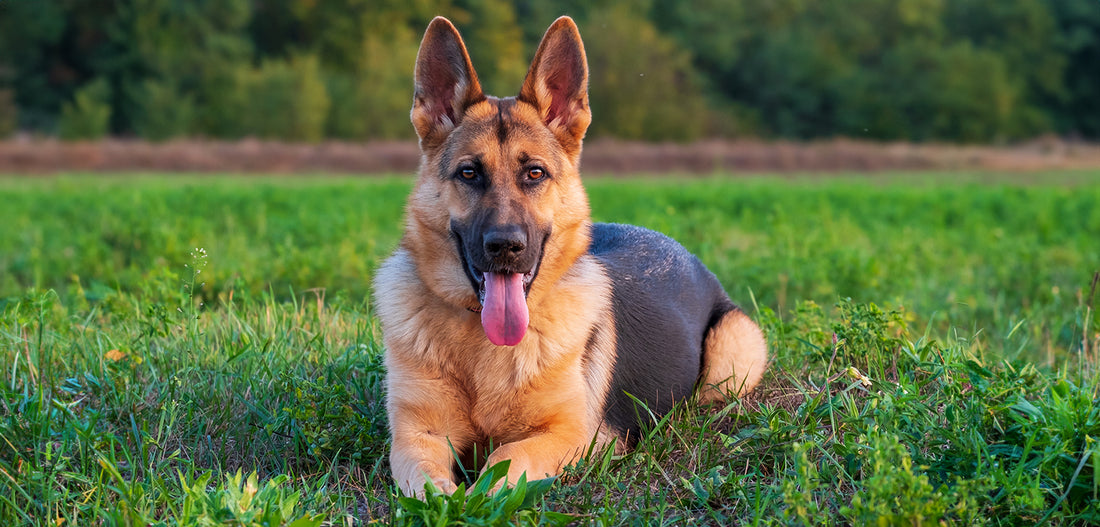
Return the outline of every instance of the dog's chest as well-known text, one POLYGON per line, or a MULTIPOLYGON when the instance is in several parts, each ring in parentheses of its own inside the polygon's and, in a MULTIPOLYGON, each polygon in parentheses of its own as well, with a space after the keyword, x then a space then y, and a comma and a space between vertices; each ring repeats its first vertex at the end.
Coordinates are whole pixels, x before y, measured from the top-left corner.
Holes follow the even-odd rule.
POLYGON ((477 442, 509 441, 527 434, 531 428, 531 415, 526 403, 530 401, 529 390, 523 386, 518 386, 510 382, 514 375, 506 373, 510 370, 506 361, 496 360, 452 362, 446 366, 448 372, 445 378, 455 388, 454 392, 462 395, 462 405, 454 410, 462 413, 478 437, 477 442))
POLYGON ((464 398, 466 417, 481 436, 498 440, 510 440, 527 435, 543 426, 547 409, 558 405, 565 394, 570 398, 584 393, 576 384, 582 378, 580 353, 562 353, 563 349, 574 347, 573 341, 563 345, 533 331, 526 336, 524 344, 514 347, 499 347, 486 344, 478 344, 466 347, 456 346, 453 341, 447 354, 450 358, 442 365, 448 380, 464 398))

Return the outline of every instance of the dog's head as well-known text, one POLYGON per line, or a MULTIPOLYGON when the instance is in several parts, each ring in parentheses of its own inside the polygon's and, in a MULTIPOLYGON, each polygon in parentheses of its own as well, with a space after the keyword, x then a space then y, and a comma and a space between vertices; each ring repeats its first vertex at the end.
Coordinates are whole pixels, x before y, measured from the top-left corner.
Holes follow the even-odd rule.
POLYGON ((559 18, 546 32, 517 97, 497 98, 483 93, 462 39, 452 23, 439 16, 430 23, 417 54, 412 122, 420 139, 422 158, 419 179, 409 204, 406 246, 411 250, 426 283, 445 298, 475 311, 480 309, 486 336, 496 345, 515 345, 525 336, 529 319, 528 303, 563 274, 588 246, 588 207, 578 171, 582 140, 591 119, 587 94, 587 63, 577 27, 569 17, 559 18), (449 248, 430 246, 443 241, 449 248))

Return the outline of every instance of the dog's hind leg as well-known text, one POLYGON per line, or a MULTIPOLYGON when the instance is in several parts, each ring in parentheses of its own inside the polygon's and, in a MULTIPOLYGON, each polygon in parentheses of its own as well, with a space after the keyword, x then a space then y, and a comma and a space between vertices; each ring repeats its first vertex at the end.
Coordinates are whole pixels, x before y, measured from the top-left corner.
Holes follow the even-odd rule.
POLYGON ((766 341, 760 328, 742 311, 735 307, 719 317, 707 332, 704 342, 701 379, 698 389, 699 401, 705 403, 725 401, 728 395, 742 396, 751 391, 760 381, 767 366, 768 357, 766 341))

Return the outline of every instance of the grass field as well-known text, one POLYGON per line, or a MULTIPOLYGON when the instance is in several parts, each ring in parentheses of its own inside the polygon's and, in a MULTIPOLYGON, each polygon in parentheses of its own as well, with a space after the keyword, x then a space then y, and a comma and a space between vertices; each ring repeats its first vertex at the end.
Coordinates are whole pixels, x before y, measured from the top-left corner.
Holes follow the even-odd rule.
POLYGON ((1100 268, 1100 172, 1061 172, 998 183, 998 174, 915 174, 818 178, 594 179, 587 184, 596 220, 642 224, 676 237, 705 262, 768 333, 775 360, 758 393, 722 409, 684 405, 656 423, 635 452, 619 457, 598 451, 555 481, 486 497, 487 476, 465 494, 418 501, 397 497, 389 478, 380 337, 368 297, 372 271, 398 242, 408 179, 117 176, 0 180, 0 525, 339 525, 377 522, 407 525, 522 523, 834 525, 1034 524, 1071 525, 1100 521, 1100 375, 1100 336, 1094 275, 1100 268))

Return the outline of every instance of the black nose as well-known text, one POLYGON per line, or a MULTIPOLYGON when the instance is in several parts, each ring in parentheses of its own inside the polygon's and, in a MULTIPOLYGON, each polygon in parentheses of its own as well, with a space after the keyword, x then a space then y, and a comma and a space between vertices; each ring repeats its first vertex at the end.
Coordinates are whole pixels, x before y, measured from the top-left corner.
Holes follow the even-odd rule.
POLYGON ((517 256, 525 250, 527 243, 527 235, 519 225, 502 225, 488 229, 483 238, 483 244, 486 254, 492 258, 509 258, 517 256))

